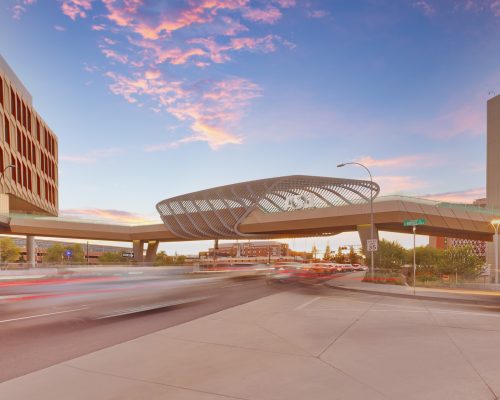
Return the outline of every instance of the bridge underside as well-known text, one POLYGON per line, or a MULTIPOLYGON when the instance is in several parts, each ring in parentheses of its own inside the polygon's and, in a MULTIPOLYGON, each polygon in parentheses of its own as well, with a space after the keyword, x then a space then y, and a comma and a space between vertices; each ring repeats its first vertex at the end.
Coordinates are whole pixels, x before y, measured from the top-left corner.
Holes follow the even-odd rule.
MULTIPOLYGON (((378 230, 402 233, 412 233, 411 227, 403 227, 403 220, 425 218, 426 224, 418 227, 417 232, 422 235, 441 236, 492 241, 494 232, 489 222, 495 218, 500 218, 500 211, 482 210, 475 208, 444 206, 430 202, 424 202, 409 198, 379 198, 374 204, 374 222, 378 230)), ((253 238, 268 239, 335 235, 343 232, 358 231, 358 227, 370 221, 370 209, 367 203, 326 208, 301 210, 276 213, 267 213, 255 208, 238 227, 243 235, 249 235, 253 238)), ((8 217, 0 217, 0 234, 26 235, 126 242, 141 241, 171 242, 193 240, 177 236, 161 223, 149 225, 132 226, 97 223, 48 217, 40 217, 16 215, 8 217)), ((209 239, 242 239, 238 234, 215 237, 209 239)))

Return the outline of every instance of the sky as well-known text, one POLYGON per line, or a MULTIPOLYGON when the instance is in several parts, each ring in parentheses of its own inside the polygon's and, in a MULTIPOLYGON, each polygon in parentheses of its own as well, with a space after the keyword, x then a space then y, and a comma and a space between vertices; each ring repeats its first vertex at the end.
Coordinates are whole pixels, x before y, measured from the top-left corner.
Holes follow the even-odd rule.
MULTIPOLYGON (((362 162, 371 169, 382 195, 401 194, 466 203, 485 196, 486 100, 500 91, 500 0, 37 0, 0 0, 0 52, 32 94, 35 107, 59 138, 59 203, 61 214, 136 223, 158 219, 154 204, 165 198, 225 184, 284 175, 298 174, 367 179, 365 171, 353 166, 337 169, 336 164, 348 161, 362 162)), ((298 249, 330 243, 332 247, 360 242, 356 234, 346 234, 327 239, 304 239, 294 244, 298 249)), ((192 252, 206 248, 205 243, 162 245, 167 251, 192 252)), ((409 244, 409 236, 384 235, 409 244)))

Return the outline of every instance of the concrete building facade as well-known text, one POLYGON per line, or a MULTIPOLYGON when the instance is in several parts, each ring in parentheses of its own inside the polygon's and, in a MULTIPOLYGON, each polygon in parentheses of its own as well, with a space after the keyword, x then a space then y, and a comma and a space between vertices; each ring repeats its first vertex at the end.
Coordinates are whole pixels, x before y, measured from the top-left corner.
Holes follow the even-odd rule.
MULTIPOLYGON (((486 199, 487 208, 500 209, 500 94, 488 100, 487 105, 487 154, 486 199)), ((499 267, 495 265, 495 242, 489 242, 486 246, 487 257, 486 257, 487 263, 491 265, 494 269, 499 267)), ((500 243, 497 243, 498 249, 500 252, 500 243)))
POLYGON ((56 216, 58 212, 58 144, 57 137, 33 107, 31 95, 2 57, 0 56, 0 200, 0 213, 4 214, 15 213, 27 213, 56 216))

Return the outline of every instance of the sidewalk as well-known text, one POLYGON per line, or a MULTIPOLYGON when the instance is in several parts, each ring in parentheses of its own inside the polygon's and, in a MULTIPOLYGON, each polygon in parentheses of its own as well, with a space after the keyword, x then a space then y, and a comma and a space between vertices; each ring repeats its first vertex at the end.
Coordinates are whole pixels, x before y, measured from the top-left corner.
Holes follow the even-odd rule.
POLYGON ((413 287, 408 286, 385 284, 378 284, 362 282, 365 272, 356 272, 333 279, 327 282, 330 287, 366 293, 390 295, 411 298, 415 297, 420 299, 431 300, 444 300, 465 303, 477 304, 486 303, 500 306, 500 291, 477 290, 445 288, 431 288, 415 287, 415 293, 413 287))
POLYGON ((152 399, 185 400, 243 399, 250 400, 419 399, 494 400, 500 392, 500 314, 488 313, 476 306, 445 305, 411 299, 397 299, 352 292, 325 290, 323 295, 296 290, 276 294, 68 361, 0 384, 0 400, 148 400, 152 399))

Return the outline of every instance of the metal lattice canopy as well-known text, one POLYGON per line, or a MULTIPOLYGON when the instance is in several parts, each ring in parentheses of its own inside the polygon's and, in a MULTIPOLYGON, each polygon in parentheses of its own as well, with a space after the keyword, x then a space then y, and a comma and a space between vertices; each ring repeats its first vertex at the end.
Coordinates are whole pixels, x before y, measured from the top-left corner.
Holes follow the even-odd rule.
POLYGON ((208 189, 179 196, 164 200, 158 203, 156 207, 163 221, 169 230, 180 238, 193 240, 202 239, 249 237, 256 236, 240 232, 238 227, 256 207, 265 213, 287 212, 313 208, 324 208, 357 204, 370 201, 371 191, 374 199, 380 192, 379 185, 370 181, 324 177, 296 175, 244 182, 208 189))

